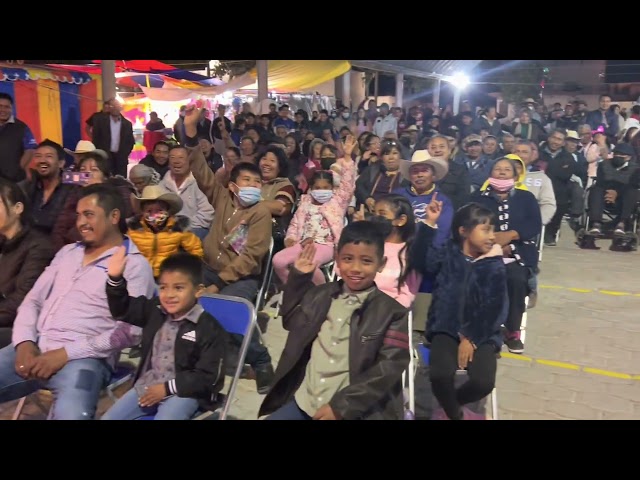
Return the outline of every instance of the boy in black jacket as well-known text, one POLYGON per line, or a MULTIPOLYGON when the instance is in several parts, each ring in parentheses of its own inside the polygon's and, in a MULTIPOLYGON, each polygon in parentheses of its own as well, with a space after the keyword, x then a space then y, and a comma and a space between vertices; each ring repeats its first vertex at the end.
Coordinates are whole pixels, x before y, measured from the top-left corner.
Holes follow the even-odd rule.
POLYGON ((386 261, 384 254, 384 236, 373 222, 363 221, 348 225, 341 234, 336 259, 343 280, 316 286, 311 282, 316 265, 314 261, 315 247, 313 243, 307 245, 294 264, 284 291, 282 313, 284 328, 290 332, 276 371, 274 382, 261 407, 259 416, 270 414, 269 420, 350 420, 361 419, 396 420, 403 419, 402 374, 409 365, 408 312, 403 306, 377 288, 374 282, 376 274, 384 269, 386 261))
POLYGON ((227 334, 221 325, 199 305, 197 298, 205 288, 202 282, 202 262, 198 257, 185 253, 173 254, 160 265, 159 286, 159 298, 128 297, 126 281, 123 276, 126 259, 124 246, 110 258, 108 265, 107 297, 110 310, 114 319, 124 321, 143 328, 142 349, 140 365, 134 380, 134 387, 119 399, 111 409, 104 414, 102 420, 134 420, 147 415, 155 414, 155 420, 189 420, 200 408, 212 410, 217 407, 218 394, 224 385, 224 362, 227 334))

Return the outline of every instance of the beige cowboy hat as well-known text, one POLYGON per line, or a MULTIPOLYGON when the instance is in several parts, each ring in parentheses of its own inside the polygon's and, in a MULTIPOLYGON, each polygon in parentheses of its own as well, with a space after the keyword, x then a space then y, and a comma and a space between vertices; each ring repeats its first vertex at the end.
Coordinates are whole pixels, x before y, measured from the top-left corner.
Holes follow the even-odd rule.
POLYGON ((160 185, 145 186, 140 197, 135 197, 136 209, 141 211, 141 203, 147 201, 161 201, 167 203, 169 206, 168 215, 174 215, 183 209, 183 202, 179 195, 168 191, 160 185))
POLYGON ((411 160, 402 160, 400 164, 400 171, 403 178, 407 179, 411 178, 409 173, 411 166, 421 164, 430 165, 434 171, 434 181, 440 180, 447 175, 449 168, 448 162, 444 159, 440 158, 432 158, 429 154, 427 150, 416 150, 412 156, 411 160))
POLYGON ((522 105, 530 104, 534 104, 537 105, 538 103, 536 100, 530 97, 523 99, 522 105))
POLYGON ((578 131, 571 130, 567 130, 566 140, 570 140, 568 139, 573 140, 580 141, 581 139, 577 132, 578 131))
POLYGON ((108 154, 104 150, 96 149, 95 145, 91 141, 81 140, 76 144, 75 150, 71 150, 67 148, 64 148, 64 151, 69 154, 73 155, 77 154, 94 153, 104 158, 105 160, 109 158, 108 154))

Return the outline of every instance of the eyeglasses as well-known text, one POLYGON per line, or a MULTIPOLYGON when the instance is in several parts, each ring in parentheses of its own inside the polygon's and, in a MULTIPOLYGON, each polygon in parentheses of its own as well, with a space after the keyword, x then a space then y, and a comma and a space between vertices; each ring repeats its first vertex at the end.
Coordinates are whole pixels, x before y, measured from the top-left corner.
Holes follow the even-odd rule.
POLYGON ((384 143, 385 145, 392 146, 397 146, 398 144, 398 142, 394 140, 385 140, 384 143))

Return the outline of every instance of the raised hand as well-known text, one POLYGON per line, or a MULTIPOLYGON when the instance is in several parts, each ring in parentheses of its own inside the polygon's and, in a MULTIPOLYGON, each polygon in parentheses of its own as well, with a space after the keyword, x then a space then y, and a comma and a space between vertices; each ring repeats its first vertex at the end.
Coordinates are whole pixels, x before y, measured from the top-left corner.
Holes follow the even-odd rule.
POLYGON ((301 273, 306 274, 313 272, 318 266, 317 262, 315 262, 315 258, 316 250, 315 243, 312 242, 305 245, 302 250, 298 257, 294 263, 293 267, 301 273))
POLYGON ((107 269, 108 275, 113 278, 118 278, 122 277, 125 269, 126 263, 126 249, 124 246, 120 246, 116 251, 110 258, 108 262, 107 269))
POLYGON ((443 202, 437 200, 438 191, 434 193, 428 206, 427 205, 425 223, 432 225, 436 224, 442 212, 443 202))
POLYGON ((357 145, 357 141, 355 137, 352 135, 347 135, 343 145, 343 149, 345 156, 350 158, 351 155, 357 145))

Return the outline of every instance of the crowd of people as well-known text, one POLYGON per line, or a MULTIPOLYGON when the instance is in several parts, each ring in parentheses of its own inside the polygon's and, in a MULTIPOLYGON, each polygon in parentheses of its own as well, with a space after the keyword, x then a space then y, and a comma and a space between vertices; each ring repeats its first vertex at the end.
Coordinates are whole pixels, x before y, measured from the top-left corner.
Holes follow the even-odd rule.
MULTIPOLYGON (((275 371, 270 353, 257 332, 250 338, 245 376, 255 378, 257 392, 265 396, 259 415, 271 419, 403 419, 402 376, 410 364, 409 336, 430 347, 429 378, 437 404, 432 419, 477 419, 467 405, 485 397, 494 388, 498 355, 503 345, 515 355, 525 352, 520 336, 523 314, 537 302, 538 251, 541 245, 554 246, 564 216, 578 229, 587 188, 592 236, 601 233, 604 210, 620 209, 614 235, 631 235, 637 210, 640 173, 636 161, 640 124, 640 105, 624 120, 603 94, 598 109, 587 113, 583 105, 555 106, 550 114, 527 98, 515 120, 499 118, 493 105, 475 111, 464 101, 459 115, 427 105, 405 109, 365 101, 353 112, 345 105, 334 111, 290 112, 288 106, 271 104, 269 113, 256 116, 245 103, 230 122, 222 104, 214 116, 195 104, 183 106, 171 138, 154 142, 147 157, 127 172, 126 158, 132 147, 129 128, 115 99, 86 121, 94 142, 81 141, 73 152, 48 138, 36 143, 27 126, 14 117, 11 97, 0 93, 0 141, 15 144, 12 168, 0 168, 0 403, 20 398, 42 388, 51 389, 54 399, 50 419, 91 419, 123 349, 134 348, 141 359, 132 386, 101 419, 135 419, 154 413, 157 419, 190 419, 200 410, 217 408, 227 372, 234 370, 242 335, 229 335, 197 302, 203 293, 241 297, 259 306, 258 293, 266 277, 265 262, 271 255, 275 276, 266 290, 278 313, 259 312, 259 328, 265 333, 271 318, 281 318, 289 337, 275 371), (467 369, 469 380, 457 390, 453 379, 458 369, 467 369)), ((150 131, 165 130, 153 117, 150 131)))

